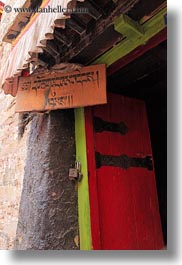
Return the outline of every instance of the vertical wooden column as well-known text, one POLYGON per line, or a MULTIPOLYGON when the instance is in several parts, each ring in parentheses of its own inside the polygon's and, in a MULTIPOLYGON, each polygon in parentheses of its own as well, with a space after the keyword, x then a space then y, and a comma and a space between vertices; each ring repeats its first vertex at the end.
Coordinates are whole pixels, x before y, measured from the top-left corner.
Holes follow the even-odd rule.
POLYGON ((24 179, 22 196, 20 205, 19 218, 16 243, 15 249, 22 250, 30 249, 37 250, 75 250, 79 249, 77 242, 79 232, 78 227, 77 194, 74 183, 69 180, 68 175, 69 168, 74 164, 75 158, 75 142, 74 119, 74 110, 62 110, 60 111, 54 111, 47 114, 38 114, 32 121, 30 134, 28 151, 24 179))
POLYGON ((83 180, 79 183, 78 188, 78 203, 79 221, 80 243, 80 249, 83 250, 91 250, 92 246, 91 245, 91 240, 90 219, 90 206, 89 197, 88 176, 87 158, 86 145, 85 124, 84 109, 85 108, 79 108, 75 110, 75 119, 76 151, 76 159, 81 162, 81 168, 83 176, 83 180))

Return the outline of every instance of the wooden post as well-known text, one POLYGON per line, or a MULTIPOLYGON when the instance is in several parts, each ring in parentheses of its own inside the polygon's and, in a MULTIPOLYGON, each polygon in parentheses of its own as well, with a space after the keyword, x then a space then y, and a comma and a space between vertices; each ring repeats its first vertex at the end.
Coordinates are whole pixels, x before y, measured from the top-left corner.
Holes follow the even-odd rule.
POLYGON ((23 189, 20 206, 17 234, 15 249, 20 250, 32 249, 35 250, 75 250, 79 249, 78 242, 78 233, 77 191, 74 183, 71 182, 68 177, 69 168, 74 164, 75 156, 74 114, 73 110, 63 110, 59 111, 54 111, 49 114, 38 114, 32 121, 30 134, 28 151, 24 177, 23 189))

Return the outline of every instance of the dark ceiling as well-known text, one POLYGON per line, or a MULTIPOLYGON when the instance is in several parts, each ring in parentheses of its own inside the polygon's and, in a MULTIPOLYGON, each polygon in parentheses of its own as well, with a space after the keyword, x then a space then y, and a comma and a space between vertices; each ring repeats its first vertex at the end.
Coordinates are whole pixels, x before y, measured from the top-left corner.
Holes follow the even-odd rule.
POLYGON ((114 0, 116 1, 108 0, 86 0, 83 2, 77 2, 77 7, 87 8, 89 12, 86 14, 72 14, 70 19, 66 20, 66 29, 56 28, 54 34, 54 40, 50 40, 47 42, 47 46, 44 50, 43 54, 39 54, 39 58, 50 66, 54 65, 56 63, 66 62, 79 63, 85 65, 89 64, 95 59, 121 40, 123 36, 114 30, 113 22, 115 17, 119 16, 121 14, 125 13, 133 19, 138 21, 143 17, 150 15, 155 10, 163 3, 166 1, 162 0, 154 0, 150 1, 142 0, 114 0))
MULTIPOLYGON (((155 93, 155 84, 163 83, 163 89, 159 91, 166 94, 167 74, 167 41, 165 41, 156 47, 150 50, 137 59, 130 63, 120 70, 108 78, 108 90, 113 92, 129 96, 146 99, 148 95, 151 91, 152 88, 152 93, 155 93), (147 88, 146 86, 147 83, 147 88)), ((156 94, 160 93, 156 90, 156 94)), ((156 99, 157 101, 157 96, 156 99)))

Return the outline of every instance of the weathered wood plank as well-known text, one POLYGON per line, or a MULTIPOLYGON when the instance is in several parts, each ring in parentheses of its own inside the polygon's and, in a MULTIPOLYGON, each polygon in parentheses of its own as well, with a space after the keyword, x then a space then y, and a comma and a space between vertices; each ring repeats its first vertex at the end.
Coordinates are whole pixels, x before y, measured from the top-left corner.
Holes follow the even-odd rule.
POLYGON ((106 65, 98 65, 94 66, 84 67, 76 71, 69 73, 56 73, 53 71, 42 74, 38 74, 27 77, 21 77, 19 83, 16 104, 16 112, 37 111, 43 111, 59 109, 64 109, 103 104, 107 103, 106 88, 106 65))

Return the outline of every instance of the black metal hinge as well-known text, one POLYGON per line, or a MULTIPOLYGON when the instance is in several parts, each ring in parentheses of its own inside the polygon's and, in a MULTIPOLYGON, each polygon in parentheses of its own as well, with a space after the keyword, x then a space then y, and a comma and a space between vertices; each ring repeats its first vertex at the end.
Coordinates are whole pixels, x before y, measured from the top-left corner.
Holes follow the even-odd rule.
POLYGON ((132 167, 143 168, 145 168, 152 172, 153 169, 152 156, 147 156, 142 158, 134 157, 130 157, 126 155, 116 156, 107 155, 103 155, 98 152, 95 153, 96 159, 96 168, 98 169, 103 166, 106 166, 119 167, 127 170, 128 169, 132 167))

